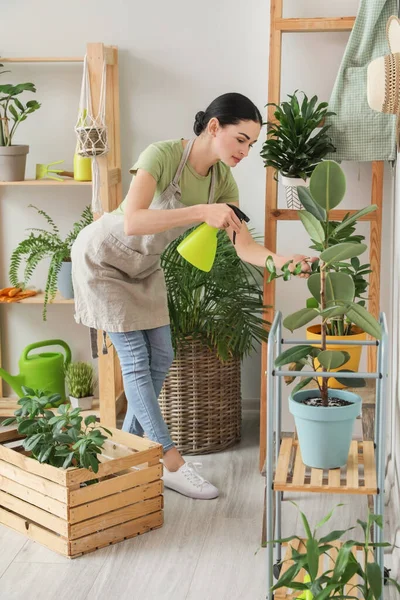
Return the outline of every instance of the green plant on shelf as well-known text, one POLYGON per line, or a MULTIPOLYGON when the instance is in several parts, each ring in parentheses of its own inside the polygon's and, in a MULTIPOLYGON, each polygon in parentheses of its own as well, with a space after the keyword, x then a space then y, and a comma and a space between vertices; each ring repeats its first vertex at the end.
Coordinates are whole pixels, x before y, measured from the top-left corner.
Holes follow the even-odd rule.
POLYGON ((30 100, 24 105, 17 97, 25 91, 35 93, 36 89, 33 83, 22 83, 16 85, 8 84, 0 85, 0 146, 11 146, 13 138, 20 123, 26 120, 28 116, 40 108, 41 104, 35 100, 30 100), (14 123, 10 126, 11 121, 14 123))
POLYGON ((79 232, 93 221, 93 215, 89 205, 83 211, 79 221, 75 222, 71 230, 63 240, 61 236, 59 229, 50 216, 44 211, 30 204, 41 216, 43 216, 51 227, 50 231, 38 228, 28 228, 32 233, 20 242, 11 255, 9 274, 11 285, 25 288, 29 282, 38 264, 45 258, 51 257, 50 264, 44 291, 43 321, 47 316, 47 305, 54 299, 57 292, 57 280, 63 262, 69 262, 71 258, 71 248, 79 232), (21 282, 19 275, 19 270, 23 259, 25 263, 24 277, 21 282))

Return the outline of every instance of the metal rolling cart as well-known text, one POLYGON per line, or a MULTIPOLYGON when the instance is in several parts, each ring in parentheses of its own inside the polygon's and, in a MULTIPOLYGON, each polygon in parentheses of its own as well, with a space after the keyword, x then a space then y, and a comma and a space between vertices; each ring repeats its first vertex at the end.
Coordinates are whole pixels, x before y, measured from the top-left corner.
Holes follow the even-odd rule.
MULTIPOLYGON (((345 341, 329 342, 329 345, 336 344, 344 345, 377 346, 377 371, 370 373, 341 373, 341 378, 350 378, 359 377, 376 380, 376 390, 374 436, 374 441, 362 441, 352 440, 348 462, 345 468, 345 484, 341 479, 341 469, 331 469, 327 471, 311 468, 310 473, 302 461, 297 441, 290 437, 281 437, 281 424, 282 376, 310 376, 327 377, 332 376, 332 372, 302 371, 292 371, 274 368, 275 359, 281 352, 282 345, 310 344, 310 340, 282 339, 282 313, 277 312, 270 330, 268 343, 267 384, 267 394, 268 400, 266 429, 267 434, 266 481, 266 540, 281 539, 282 497, 284 491, 328 493, 333 494, 353 494, 374 495, 374 513, 383 515, 384 507, 384 484, 385 462, 384 437, 386 421, 386 384, 388 364, 388 332, 385 313, 380 313, 379 319, 382 329, 382 339, 378 341, 345 341), (275 501, 275 534, 274 531, 274 499, 275 501)), ((273 544, 268 543, 267 548, 267 582, 268 588, 267 599, 272 600, 274 593, 270 591, 273 584, 273 576, 279 577, 282 548, 280 544, 276 544, 276 564, 274 565, 273 544)), ((275 597, 290 599, 295 598, 301 592, 291 593, 288 588, 281 588, 275 592, 275 597)), ((383 548, 376 548, 375 558, 382 571, 382 578, 385 573, 383 548)), ((382 543, 383 531, 374 523, 374 540, 382 543)))

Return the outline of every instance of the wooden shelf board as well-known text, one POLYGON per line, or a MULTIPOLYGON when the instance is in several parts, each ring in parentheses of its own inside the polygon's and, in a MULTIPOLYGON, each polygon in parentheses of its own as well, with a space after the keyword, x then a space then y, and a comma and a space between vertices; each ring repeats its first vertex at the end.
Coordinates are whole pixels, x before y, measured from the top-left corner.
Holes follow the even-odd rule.
POLYGON ((306 467, 302 461, 299 444, 291 437, 282 439, 273 485, 275 491, 312 492, 319 493, 373 495, 377 493, 377 484, 374 445, 372 441, 359 442, 355 439, 351 443, 347 465, 339 469, 324 470, 306 467))
MULTIPOLYGON (((298 211, 293 209, 275 209, 269 212, 271 218, 278 221, 288 221, 299 220, 298 211)), ((329 214, 330 221, 342 221, 347 214, 352 215, 359 211, 355 210, 349 210, 342 209, 338 210, 331 210, 329 214)), ((360 221, 376 221, 377 217, 376 210, 363 216, 358 219, 360 221)))
POLYGON ((63 181, 57 181, 49 179, 42 179, 38 180, 34 179, 26 179, 22 181, 0 181, 0 186, 30 186, 34 185, 39 186, 62 186, 91 186, 92 182, 90 181, 76 181, 73 179, 63 179, 63 181))
POLYGON ((351 31, 354 25, 355 17, 348 17, 326 18, 279 18, 275 20, 275 26, 277 30, 288 33, 301 32, 308 32, 312 33, 319 32, 328 32, 351 31))
POLYGON ((84 58, 82 57, 4 57, 0 57, 0 62, 3 63, 58 63, 83 62, 84 58))
MULTIPOLYGON (((16 302, 8 303, 0 303, 0 306, 9 306, 17 304, 44 304, 44 293, 40 292, 35 296, 29 297, 20 301, 16 302)), ((74 299, 64 299, 58 291, 55 298, 52 302, 49 302, 49 304, 74 304, 74 299)))

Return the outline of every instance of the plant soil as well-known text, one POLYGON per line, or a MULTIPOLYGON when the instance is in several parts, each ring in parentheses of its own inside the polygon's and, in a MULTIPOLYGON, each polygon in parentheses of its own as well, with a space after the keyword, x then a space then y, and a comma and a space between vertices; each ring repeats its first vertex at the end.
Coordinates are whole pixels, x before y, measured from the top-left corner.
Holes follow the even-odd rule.
MULTIPOLYGON (((337 407, 348 406, 352 404, 352 403, 337 397, 329 397, 328 402, 328 407, 337 407)), ((311 406, 324 407, 323 403, 322 398, 318 397, 314 398, 311 398, 307 399, 302 403, 311 406)))

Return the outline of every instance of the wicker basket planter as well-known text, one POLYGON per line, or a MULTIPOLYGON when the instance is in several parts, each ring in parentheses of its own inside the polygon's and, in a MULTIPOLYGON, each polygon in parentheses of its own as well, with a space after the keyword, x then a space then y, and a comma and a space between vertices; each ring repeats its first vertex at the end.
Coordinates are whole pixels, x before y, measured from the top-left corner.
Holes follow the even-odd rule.
POLYGON ((29 457, 20 444, 21 437, 14 426, 0 428, 0 523, 13 529, 65 556, 72 558, 163 526, 163 490, 161 457, 163 448, 157 444, 112 428, 113 437, 105 442, 98 473, 81 468, 60 469, 37 461, 29 457), (89 485, 82 485, 96 478, 97 482, 89 485))
POLYGON ((184 350, 178 350, 160 395, 159 401, 163 416, 168 426, 171 436, 179 451, 185 454, 203 454, 221 451, 231 446, 240 440, 241 434, 241 387, 240 358, 233 358, 223 364, 211 350, 197 340, 190 342, 184 350))

